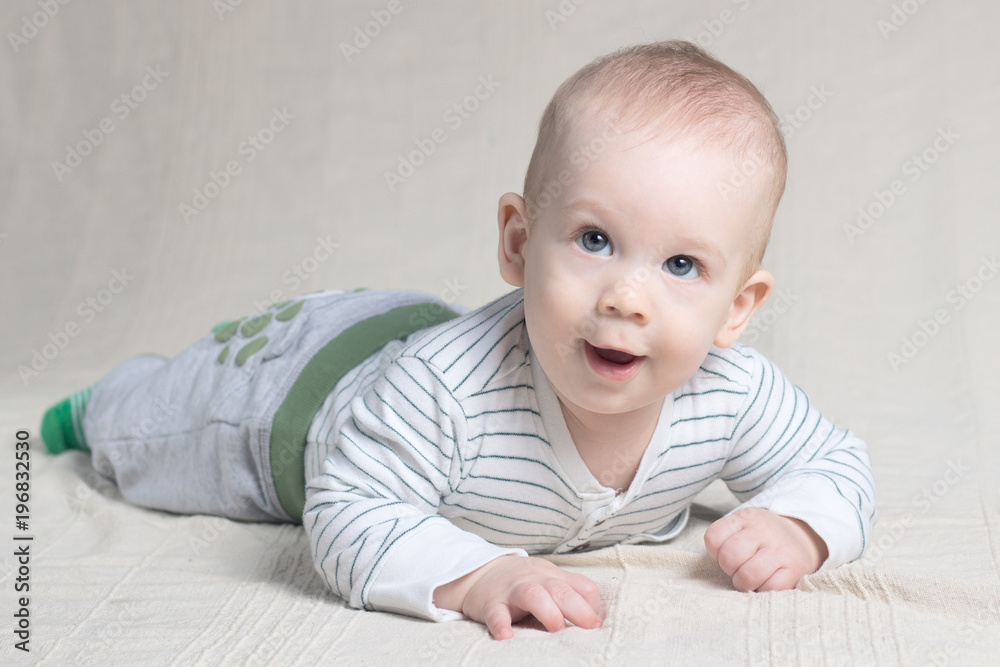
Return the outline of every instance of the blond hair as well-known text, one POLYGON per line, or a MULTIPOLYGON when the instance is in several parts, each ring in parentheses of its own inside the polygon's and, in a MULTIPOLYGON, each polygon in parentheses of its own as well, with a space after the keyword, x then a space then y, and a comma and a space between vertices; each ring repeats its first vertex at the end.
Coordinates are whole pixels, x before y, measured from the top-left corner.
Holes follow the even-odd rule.
POLYGON ((524 193, 531 223, 535 212, 545 207, 546 189, 551 182, 555 166, 563 163, 576 130, 586 122, 601 121, 604 136, 612 124, 614 133, 650 128, 663 137, 689 139, 722 147, 734 157, 734 177, 731 184, 720 184, 720 190, 740 185, 756 173, 770 178, 764 181, 767 207, 748 244, 746 278, 759 266, 768 243, 773 218, 785 186, 787 154, 778 119, 767 100, 751 82, 697 46, 686 41, 666 41, 629 47, 601 57, 582 68, 561 85, 541 116, 538 137, 525 178, 524 193))

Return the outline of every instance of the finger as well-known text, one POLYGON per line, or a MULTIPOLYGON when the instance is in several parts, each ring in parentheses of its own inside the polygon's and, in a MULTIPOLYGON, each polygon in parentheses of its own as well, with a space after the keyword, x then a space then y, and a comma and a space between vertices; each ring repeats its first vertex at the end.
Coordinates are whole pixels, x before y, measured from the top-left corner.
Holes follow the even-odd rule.
POLYGON ((565 617, 547 589, 542 585, 535 583, 526 583, 517 587, 509 601, 516 607, 532 615, 550 632, 555 632, 565 627, 565 617))
POLYGON ((719 552, 723 544, 731 537, 737 533, 742 529, 742 523, 736 516, 731 515, 717 520, 710 525, 704 536, 704 540, 708 553, 713 560, 719 561, 719 552))
POLYGON ((757 590, 782 567, 775 550, 761 548, 753 556, 745 561, 732 575, 733 584, 736 589, 744 592, 757 590))
POLYGON ((596 614, 600 614, 601 600, 600 591, 596 583, 587 576, 571 573, 570 584, 583 598, 590 606, 596 614))
POLYGON ((746 531, 740 531, 727 539, 719 548, 717 560, 721 569, 729 576, 733 576, 752 559, 756 556, 761 546, 756 536, 746 531))
POLYGON ((783 567, 776 571, 755 590, 762 592, 788 590, 794 589, 801 578, 801 576, 791 569, 783 567))
POLYGON ((762 577, 755 571, 751 568, 743 567, 732 575, 732 582, 735 589, 742 592, 749 592, 758 590, 767 577, 762 577))
POLYGON ((598 614, 599 608, 595 610, 591 603, 573 586, 568 583, 560 582, 550 588, 550 593, 564 618, 578 627, 589 629, 600 627, 601 620, 598 614))
POLYGON ((504 604, 497 604, 492 607, 485 617, 484 621, 488 629, 493 637, 498 640, 510 639, 513 635, 510 612, 504 604))

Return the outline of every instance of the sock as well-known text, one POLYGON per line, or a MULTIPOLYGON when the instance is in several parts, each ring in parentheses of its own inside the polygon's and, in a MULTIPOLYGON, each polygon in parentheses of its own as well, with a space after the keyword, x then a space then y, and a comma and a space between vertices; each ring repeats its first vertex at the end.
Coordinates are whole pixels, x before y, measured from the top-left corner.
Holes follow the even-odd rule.
POLYGON ((41 425, 41 436, 50 454, 57 454, 70 449, 77 449, 89 453, 82 427, 82 422, 85 409, 93 388, 93 385, 73 394, 50 408, 44 414, 41 425))

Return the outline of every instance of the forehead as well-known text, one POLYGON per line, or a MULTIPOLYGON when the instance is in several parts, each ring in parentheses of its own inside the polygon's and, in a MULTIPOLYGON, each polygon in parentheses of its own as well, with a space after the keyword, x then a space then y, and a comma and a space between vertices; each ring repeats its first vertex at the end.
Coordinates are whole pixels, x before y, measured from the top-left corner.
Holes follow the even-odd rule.
POLYGON ((730 198, 747 200, 760 194, 772 196, 779 181, 784 181, 782 152, 767 128, 760 126, 760 120, 749 117, 721 118, 717 115, 694 117, 669 109, 658 110, 655 115, 635 104, 623 105, 619 101, 591 98, 587 104, 580 100, 573 110, 573 120, 565 123, 551 149, 550 165, 558 164, 560 169, 582 170, 606 152, 628 142, 634 145, 647 141, 658 142, 660 146, 679 144, 689 153, 713 153, 723 160, 730 160, 729 173, 719 184, 720 192, 730 198))
POLYGON ((624 242, 626 234, 643 243, 653 252, 684 246, 718 255, 727 264, 746 254, 747 241, 754 229, 766 217, 767 199, 761 178, 743 179, 738 187, 732 187, 733 176, 740 173, 741 165, 728 150, 695 139, 638 131, 624 131, 607 135, 600 124, 589 124, 568 141, 558 161, 556 181, 562 186, 553 203, 565 225, 578 224, 589 219, 591 223, 605 225, 624 242))

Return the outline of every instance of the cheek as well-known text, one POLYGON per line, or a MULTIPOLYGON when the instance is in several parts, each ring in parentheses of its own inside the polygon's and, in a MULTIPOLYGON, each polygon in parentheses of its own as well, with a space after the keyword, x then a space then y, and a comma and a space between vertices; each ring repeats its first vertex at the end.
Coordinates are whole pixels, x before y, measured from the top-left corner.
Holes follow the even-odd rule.
POLYGON ((683 365, 693 364, 693 369, 700 365, 711 346, 718 332, 715 314, 706 312, 699 308, 681 309, 672 311, 669 321, 664 322, 663 333, 660 339, 673 358, 683 365))
POLYGON ((550 284, 535 294, 530 307, 526 302, 525 313, 530 322, 529 334, 544 335, 548 341, 566 337, 567 331, 575 326, 572 310, 568 305, 566 296, 550 284))
MULTIPOLYGON (((531 296, 538 310, 554 315, 559 312, 564 312, 569 309, 568 304, 578 296, 580 292, 578 281, 574 281, 574 275, 566 270, 556 262, 544 261, 532 265, 530 273, 526 271, 526 285, 530 290, 531 296)), ((526 297, 529 292, 526 288, 526 297)))
POLYGON ((671 391, 691 378, 696 372, 705 359, 711 347, 711 340, 707 340, 701 332, 693 333, 689 331, 671 331, 665 336, 660 358, 667 362, 659 366, 662 380, 669 386, 671 391))
POLYGON ((587 324, 586 318, 582 317, 583 307, 580 302, 580 286, 562 277, 556 272, 549 271, 535 274, 525 292, 525 313, 529 337, 535 347, 553 348, 559 349, 561 345, 572 347, 579 336, 586 335, 587 324))
POLYGON ((688 319, 684 321, 677 321, 666 323, 666 332, 662 339, 665 345, 669 346, 675 354, 690 354, 700 346, 700 341, 704 338, 701 323, 688 319))

